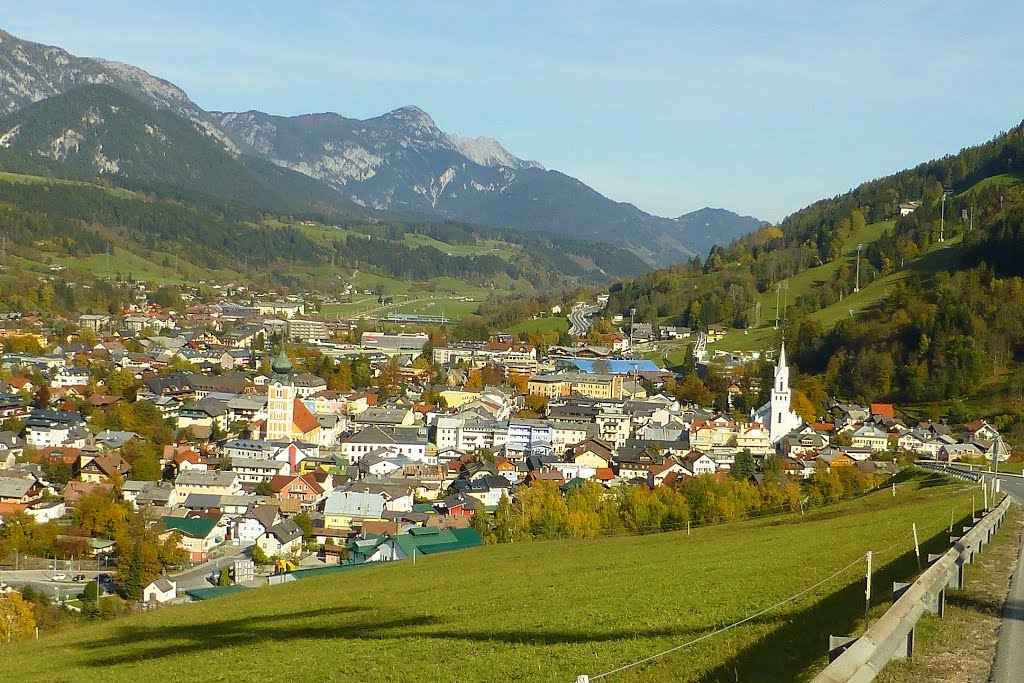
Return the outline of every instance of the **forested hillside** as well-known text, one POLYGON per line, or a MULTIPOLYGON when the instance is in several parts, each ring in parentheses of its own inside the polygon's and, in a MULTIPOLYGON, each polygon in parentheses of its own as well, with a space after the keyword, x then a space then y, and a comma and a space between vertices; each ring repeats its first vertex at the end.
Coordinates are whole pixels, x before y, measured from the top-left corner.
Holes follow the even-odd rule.
MULTIPOLYGON (((860 186, 843 195, 820 201, 787 217, 779 226, 767 226, 723 248, 715 247, 704 263, 693 262, 659 270, 614 285, 610 309, 620 313, 636 307, 639 320, 699 326, 718 321, 742 327, 752 323, 752 307, 757 297, 786 279, 811 268, 837 261, 851 238, 884 221, 897 221, 878 238, 864 247, 859 286, 898 269, 905 268, 938 241, 943 189, 951 193, 945 201, 945 238, 953 238, 967 229, 961 213, 965 210, 981 235, 1001 208, 992 202, 1002 196, 1014 173, 1024 170, 1024 127, 1020 126, 986 143, 860 186), (899 204, 914 201, 921 206, 908 216, 899 217, 899 204)), ((804 298, 789 301, 806 314, 835 302, 854 289, 855 269, 843 265, 804 298)), ((988 244, 978 243, 983 252, 988 244)))
POLYGON ((1024 401, 1024 327, 1024 191, 1020 175, 1024 168, 1024 127, 1020 126, 986 143, 861 186, 843 195, 816 203, 725 248, 714 250, 707 260, 656 271, 613 285, 610 311, 623 312, 634 306, 640 320, 703 327, 715 321, 756 331, 774 325, 777 282, 786 284, 777 294, 788 299, 781 332, 792 349, 792 358, 802 372, 822 375, 827 391, 856 400, 891 400, 906 404, 925 404, 977 396, 983 410, 1002 414, 1005 426, 1023 421, 1024 401), (857 245, 862 243, 859 282, 861 294, 854 295, 857 245), (900 216, 899 204, 917 202, 914 212, 900 216), (760 328, 755 326, 755 303, 761 301, 760 328), (859 307, 866 293, 871 304, 859 307))

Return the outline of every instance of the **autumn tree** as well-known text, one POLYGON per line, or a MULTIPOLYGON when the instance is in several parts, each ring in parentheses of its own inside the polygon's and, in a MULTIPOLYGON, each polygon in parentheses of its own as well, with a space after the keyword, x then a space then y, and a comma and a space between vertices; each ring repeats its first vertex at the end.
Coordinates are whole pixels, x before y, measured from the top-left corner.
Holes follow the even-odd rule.
POLYGON ((16 639, 33 637, 36 626, 36 621, 31 603, 23 599, 20 593, 11 591, 5 595, 0 595, 0 642, 10 642, 16 639))

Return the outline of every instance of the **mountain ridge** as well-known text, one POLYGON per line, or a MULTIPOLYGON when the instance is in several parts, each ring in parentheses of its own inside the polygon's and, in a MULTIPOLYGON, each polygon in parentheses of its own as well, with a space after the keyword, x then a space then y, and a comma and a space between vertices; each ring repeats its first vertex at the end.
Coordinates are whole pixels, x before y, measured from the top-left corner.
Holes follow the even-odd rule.
POLYGON ((530 231, 541 231, 598 240, 631 250, 654 267, 688 260, 710 249, 711 243, 726 244, 739 235, 743 225, 720 224, 715 235, 673 219, 648 214, 631 204, 610 199, 575 178, 512 155, 498 140, 484 136, 471 138, 445 132, 418 106, 408 105, 362 121, 331 112, 285 117, 252 110, 241 112, 209 112, 193 102, 183 88, 133 65, 97 58, 74 56, 62 48, 26 41, 0 30, 0 115, 6 115, 80 85, 111 85, 149 104, 190 120, 199 131, 217 140, 232 156, 251 155, 314 179, 334 189, 345 200, 373 210, 434 217, 530 231))

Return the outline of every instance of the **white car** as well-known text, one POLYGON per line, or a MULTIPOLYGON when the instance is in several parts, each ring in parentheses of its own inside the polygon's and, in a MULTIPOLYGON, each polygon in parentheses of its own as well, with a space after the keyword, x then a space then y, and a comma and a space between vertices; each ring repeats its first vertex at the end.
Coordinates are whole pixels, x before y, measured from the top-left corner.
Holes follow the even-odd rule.
POLYGON ((59 582, 60 581, 67 581, 67 575, 63 573, 59 573, 51 576, 51 581, 59 582))

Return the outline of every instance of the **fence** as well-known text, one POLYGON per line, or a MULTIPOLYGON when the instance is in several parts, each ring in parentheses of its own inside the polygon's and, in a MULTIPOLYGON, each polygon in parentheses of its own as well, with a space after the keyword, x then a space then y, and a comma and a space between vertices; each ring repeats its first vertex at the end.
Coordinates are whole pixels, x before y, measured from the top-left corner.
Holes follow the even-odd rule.
POLYGON ((940 472, 966 481, 977 482, 981 480, 981 470, 975 470, 969 466, 961 466, 957 467, 949 465, 936 461, 918 460, 915 464, 920 467, 930 470, 940 472))
MULTIPOLYGON (((814 679, 812 683, 865 683, 873 680, 890 660, 910 657, 913 653, 915 627, 920 617, 927 611, 943 616, 946 588, 963 588, 965 579, 964 568, 974 560, 1001 524, 1010 505, 1010 497, 1005 498, 981 519, 975 518, 971 528, 964 527, 964 536, 951 536, 952 547, 943 555, 929 555, 929 561, 935 561, 913 584, 895 584, 894 591, 896 600, 891 608, 858 639, 831 636, 829 642, 831 663, 814 679)), ((977 474, 954 470, 962 474, 979 478, 977 474)), ((937 466, 930 469, 950 469, 944 466, 937 466)))

